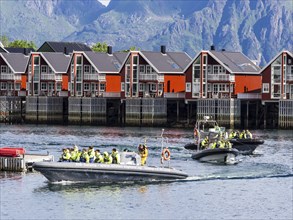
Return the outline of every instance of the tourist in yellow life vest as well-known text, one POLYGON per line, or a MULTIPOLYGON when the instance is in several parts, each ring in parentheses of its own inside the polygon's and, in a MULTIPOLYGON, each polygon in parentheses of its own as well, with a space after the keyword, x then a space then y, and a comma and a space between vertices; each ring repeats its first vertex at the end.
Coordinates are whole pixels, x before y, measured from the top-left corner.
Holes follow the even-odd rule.
POLYGON ((63 151, 62 155, 59 161, 69 162, 71 157, 69 150, 70 149, 65 148, 61 151, 63 151))
POLYGON ((120 164, 120 155, 116 148, 114 148, 113 147, 111 156, 112 158, 112 163, 115 164, 120 164))
POLYGON ((208 147, 209 139, 207 135, 201 142, 201 147, 202 149, 206 149, 208 147))
POLYGON ((99 149, 98 148, 95 152, 95 163, 103 163, 103 156, 101 154, 99 149))
POLYGON ((223 141, 219 140, 218 139, 216 146, 216 148, 225 148, 225 143, 223 141))
POLYGON ((225 148, 231 149, 232 148, 232 144, 227 140, 225 142, 224 140, 225 148))
POLYGON ((141 164, 142 166, 146 164, 146 162, 148 155, 148 150, 146 146, 147 145, 144 145, 140 144, 138 148, 139 154, 141 158, 141 164))
POLYGON ((246 138, 252 139, 252 135, 249 130, 247 130, 245 131, 246 135, 246 138))
POLYGON ((90 163, 94 163, 95 158, 95 154, 94 149, 91 145, 88 150, 89 160, 90 163))
POLYGON ((104 152, 103 155, 103 163, 107 164, 111 164, 112 162, 112 156, 107 153, 109 152, 104 152))
POLYGON ((217 142, 216 141, 210 144, 210 149, 215 149, 217 146, 217 142))
POLYGON ((243 130, 240 135, 240 139, 246 139, 246 134, 245 130, 243 130))
POLYGON ((236 132, 235 131, 231 131, 231 133, 229 135, 229 139, 232 139, 236 137, 236 132))
POLYGON ((70 159, 71 162, 77 162, 78 152, 75 151, 74 148, 71 148, 70 151, 71 158, 70 159))
POLYGON ((80 162, 90 163, 89 162, 89 156, 87 151, 88 150, 84 148, 82 151, 80 158, 80 162))

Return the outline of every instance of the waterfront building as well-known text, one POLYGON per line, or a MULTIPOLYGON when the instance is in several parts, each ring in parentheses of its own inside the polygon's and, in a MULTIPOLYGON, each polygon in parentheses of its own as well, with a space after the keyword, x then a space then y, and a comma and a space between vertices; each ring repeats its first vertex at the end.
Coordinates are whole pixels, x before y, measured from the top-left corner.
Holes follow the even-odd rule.
POLYGON ((277 54, 267 65, 263 67, 261 71, 262 79, 262 102, 264 106, 264 127, 275 127, 286 128, 293 127, 293 53, 289 51, 284 50, 277 54))
POLYGON ((28 96, 68 96, 68 72, 67 74, 69 64, 70 56, 66 54, 57 52, 53 53, 49 52, 31 52, 28 65, 27 82, 27 86, 28 96))
POLYGON ((92 51, 90 47, 83 43, 77 42, 59 42, 47 41, 43 43, 37 51, 38 52, 57 52, 61 53, 70 54, 74 52, 72 51, 92 51))
POLYGON ((0 96, 26 96, 26 80, 27 78, 26 71, 28 60, 29 59, 27 55, 20 53, 0 53, 0 96))

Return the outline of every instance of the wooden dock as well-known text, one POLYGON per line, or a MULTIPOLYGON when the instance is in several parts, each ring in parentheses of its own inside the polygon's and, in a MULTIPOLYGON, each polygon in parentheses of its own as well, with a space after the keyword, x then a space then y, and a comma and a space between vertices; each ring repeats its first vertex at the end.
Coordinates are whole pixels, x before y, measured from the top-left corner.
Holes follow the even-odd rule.
POLYGON ((21 172, 32 171, 32 167, 33 163, 38 162, 43 162, 45 161, 50 162, 54 161, 54 157, 53 155, 45 154, 47 155, 33 154, 25 154, 25 155, 18 157, 0 157, 0 171, 8 171, 21 172))

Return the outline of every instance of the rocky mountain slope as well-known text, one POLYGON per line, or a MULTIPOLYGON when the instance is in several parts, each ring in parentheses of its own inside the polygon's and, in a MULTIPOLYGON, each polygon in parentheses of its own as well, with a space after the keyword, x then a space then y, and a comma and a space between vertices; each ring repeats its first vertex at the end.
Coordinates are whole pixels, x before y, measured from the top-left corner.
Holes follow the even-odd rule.
POLYGON ((213 43, 218 50, 224 48, 227 50, 242 51, 250 58, 259 61, 262 66, 284 48, 293 52, 293 1, 289 0, 188 0, 181 1, 169 0, 145 0, 141 1, 125 0, 112 0, 107 8, 95 0, 78 1, 54 0, 27 0, 13 1, 18 6, 13 8, 9 0, 3 0, 0 17, 2 33, 17 38, 33 40, 39 43, 48 40, 83 41, 90 44, 100 41, 114 46, 114 50, 128 49, 131 45, 146 50, 159 50, 160 45, 166 45, 168 50, 182 50, 193 56, 202 49, 208 49, 213 43), (9 16, 17 8, 17 16, 9 16))

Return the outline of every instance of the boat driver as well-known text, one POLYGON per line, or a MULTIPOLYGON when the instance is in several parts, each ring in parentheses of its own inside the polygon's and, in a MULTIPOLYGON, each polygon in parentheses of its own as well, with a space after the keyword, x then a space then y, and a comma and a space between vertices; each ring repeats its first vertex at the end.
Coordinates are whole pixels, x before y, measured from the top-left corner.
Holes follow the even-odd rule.
POLYGON ((148 150, 146 145, 144 145, 140 144, 138 148, 139 154, 141 158, 141 164, 143 167, 146 163, 146 162, 148 155, 148 150))

